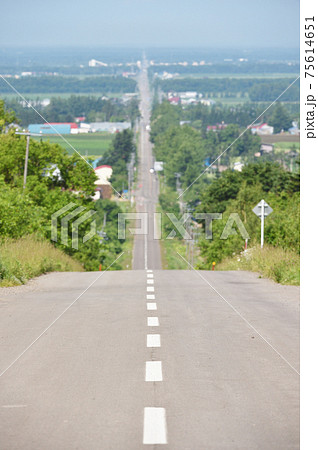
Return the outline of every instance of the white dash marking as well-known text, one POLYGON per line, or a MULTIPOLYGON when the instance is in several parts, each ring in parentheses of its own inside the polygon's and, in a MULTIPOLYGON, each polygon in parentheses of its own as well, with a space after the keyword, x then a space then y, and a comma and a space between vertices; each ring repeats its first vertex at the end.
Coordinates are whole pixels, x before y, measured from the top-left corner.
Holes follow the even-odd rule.
POLYGON ((152 279, 147 279, 147 284, 154 284, 154 280, 152 279))
POLYGON ((154 287, 152 286, 147 286, 147 292, 154 292, 154 287))
POLYGON ((149 270, 148 268, 147 273, 152 273, 154 271, 150 269, 149 270))
POLYGON ((151 273, 148 273, 147 276, 147 278, 152 278, 155 276, 151 273))
POLYGON ((147 337, 147 347, 161 347, 161 341, 160 334, 148 334, 147 337))
POLYGON ((23 408, 28 406, 24 404, 14 404, 12 405, 2 405, 2 408, 23 408))
POLYGON ((158 317, 148 317, 147 320, 147 325, 150 326, 159 326, 159 321, 158 317))
POLYGON ((143 440, 143 444, 148 444, 152 445, 157 444, 167 444, 167 436, 166 417, 165 408, 151 407, 145 407, 144 410, 144 421, 143 440))
POLYGON ((145 382, 152 382, 161 381, 163 380, 162 373, 162 362, 160 361, 148 361, 147 360, 146 365, 145 382))
POLYGON ((154 300, 155 299, 155 295, 153 294, 148 294, 147 296, 147 300, 154 300))
POLYGON ((155 303, 147 303, 147 310, 157 310, 157 304, 155 303))

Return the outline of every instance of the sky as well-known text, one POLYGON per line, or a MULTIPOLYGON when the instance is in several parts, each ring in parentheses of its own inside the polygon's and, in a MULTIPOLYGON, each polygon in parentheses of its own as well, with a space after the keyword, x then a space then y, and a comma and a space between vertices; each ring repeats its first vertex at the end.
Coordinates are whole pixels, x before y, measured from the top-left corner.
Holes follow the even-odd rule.
POLYGON ((12 1, 2 0, 0 22, 0 43, 1 47, 16 46, 81 46, 163 47, 218 47, 253 48, 258 47, 295 48, 299 47, 299 0, 269 0, 265 1, 253 0, 114 0, 56 0, 48 2, 44 0, 18 0, 12 1))

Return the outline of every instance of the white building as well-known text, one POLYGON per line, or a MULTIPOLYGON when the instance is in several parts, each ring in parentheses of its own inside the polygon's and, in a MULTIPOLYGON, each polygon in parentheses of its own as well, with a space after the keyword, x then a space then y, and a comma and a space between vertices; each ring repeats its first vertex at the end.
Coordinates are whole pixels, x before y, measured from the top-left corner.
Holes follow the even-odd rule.
POLYGON ((263 135, 272 135, 274 131, 274 128, 266 123, 262 123, 264 124, 256 124, 252 126, 251 127, 251 132, 252 134, 263 135))
POLYGON ((94 122, 89 124, 92 132, 104 132, 113 133, 120 132, 126 129, 131 129, 131 123, 129 122, 94 122))

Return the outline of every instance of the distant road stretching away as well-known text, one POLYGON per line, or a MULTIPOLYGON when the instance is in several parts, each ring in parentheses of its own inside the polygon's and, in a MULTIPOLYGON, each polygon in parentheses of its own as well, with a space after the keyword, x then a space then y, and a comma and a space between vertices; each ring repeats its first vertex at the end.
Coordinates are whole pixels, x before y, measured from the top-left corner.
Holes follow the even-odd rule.
POLYGON ((140 106, 141 113, 139 147, 139 168, 138 189, 136 193, 136 211, 148 213, 148 221, 149 227, 147 235, 136 235, 135 238, 133 256, 133 269, 161 269, 161 261, 159 239, 154 239, 156 231, 155 228, 157 223, 154 217, 158 200, 159 190, 159 185, 157 175, 150 173, 150 169, 154 167, 154 158, 152 152, 152 145, 149 139, 149 132, 146 126, 150 124, 151 106, 151 100, 147 72, 147 62, 143 60, 143 66, 138 81, 141 99, 140 106))
MULTIPOLYGON (((0 450, 138 450, 142 448, 182 450, 262 449, 266 450, 299 449, 299 291, 298 287, 282 286, 248 272, 176 271, 161 271, 159 242, 150 228, 148 236, 136 235, 132 271, 74 273, 54 273, 43 276, 25 286, 0 289, 0 450)), ((149 120, 150 98, 146 71, 142 71, 139 81, 143 117, 140 129, 140 151, 139 188, 136 196, 137 210, 154 215, 158 195, 157 177, 148 171, 154 164, 146 126, 149 120)))

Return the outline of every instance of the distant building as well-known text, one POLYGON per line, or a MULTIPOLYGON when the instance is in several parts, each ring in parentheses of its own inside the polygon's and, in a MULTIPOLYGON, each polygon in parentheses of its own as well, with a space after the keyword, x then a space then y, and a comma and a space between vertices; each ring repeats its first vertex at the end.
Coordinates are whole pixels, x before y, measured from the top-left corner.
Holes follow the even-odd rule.
POLYGON ((198 94, 197 92, 193 91, 186 91, 188 92, 184 92, 180 93, 181 100, 182 99, 184 99, 197 98, 198 94))
POLYGON ((252 134, 261 135, 269 135, 273 134, 274 130, 274 128, 266 123, 261 123, 263 124, 254 124, 254 125, 250 127, 251 131, 252 134))
POLYGON ((199 102, 205 106, 210 106, 216 103, 214 100, 210 99, 200 99, 200 101, 199 102))
POLYGON ((261 154, 265 153, 267 154, 273 152, 274 148, 274 145, 272 144, 262 143, 260 147, 260 152, 261 154))
POLYGON ((90 124, 89 124, 82 122, 81 121, 79 128, 77 130, 78 133, 82 133, 83 134, 92 132, 92 130, 90 124))
POLYGON ((77 130, 78 126, 76 123, 47 123, 43 124, 31 124, 27 127, 30 133, 46 134, 69 134, 74 133, 74 130, 77 130))
POLYGON ((113 133, 120 132, 126 129, 131 129, 131 123, 129 122, 94 122, 89 124, 92 132, 104 132, 113 133))
POLYGON ((136 75, 136 73, 134 72, 130 72, 126 71, 122 73, 122 76, 126 78, 128 78, 135 77, 136 75))
POLYGON ((300 131, 298 127, 299 126, 295 126, 288 129, 289 134, 294 135, 300 135, 300 131))
POLYGON ((94 169, 96 174, 98 178, 95 182, 96 187, 95 191, 95 195, 92 200, 104 199, 106 198, 110 199, 112 194, 112 189, 111 184, 109 180, 111 178, 112 174, 112 167, 108 165, 101 165, 103 166, 98 166, 94 169))
POLYGON ((180 97, 176 96, 177 97, 172 97, 168 98, 168 102, 169 101, 171 105, 176 105, 180 104, 180 97))
POLYGON ((211 125, 207 126, 206 132, 207 131, 214 131, 214 132, 222 130, 226 128, 227 126, 227 124, 223 123, 218 123, 215 125, 211 125))

